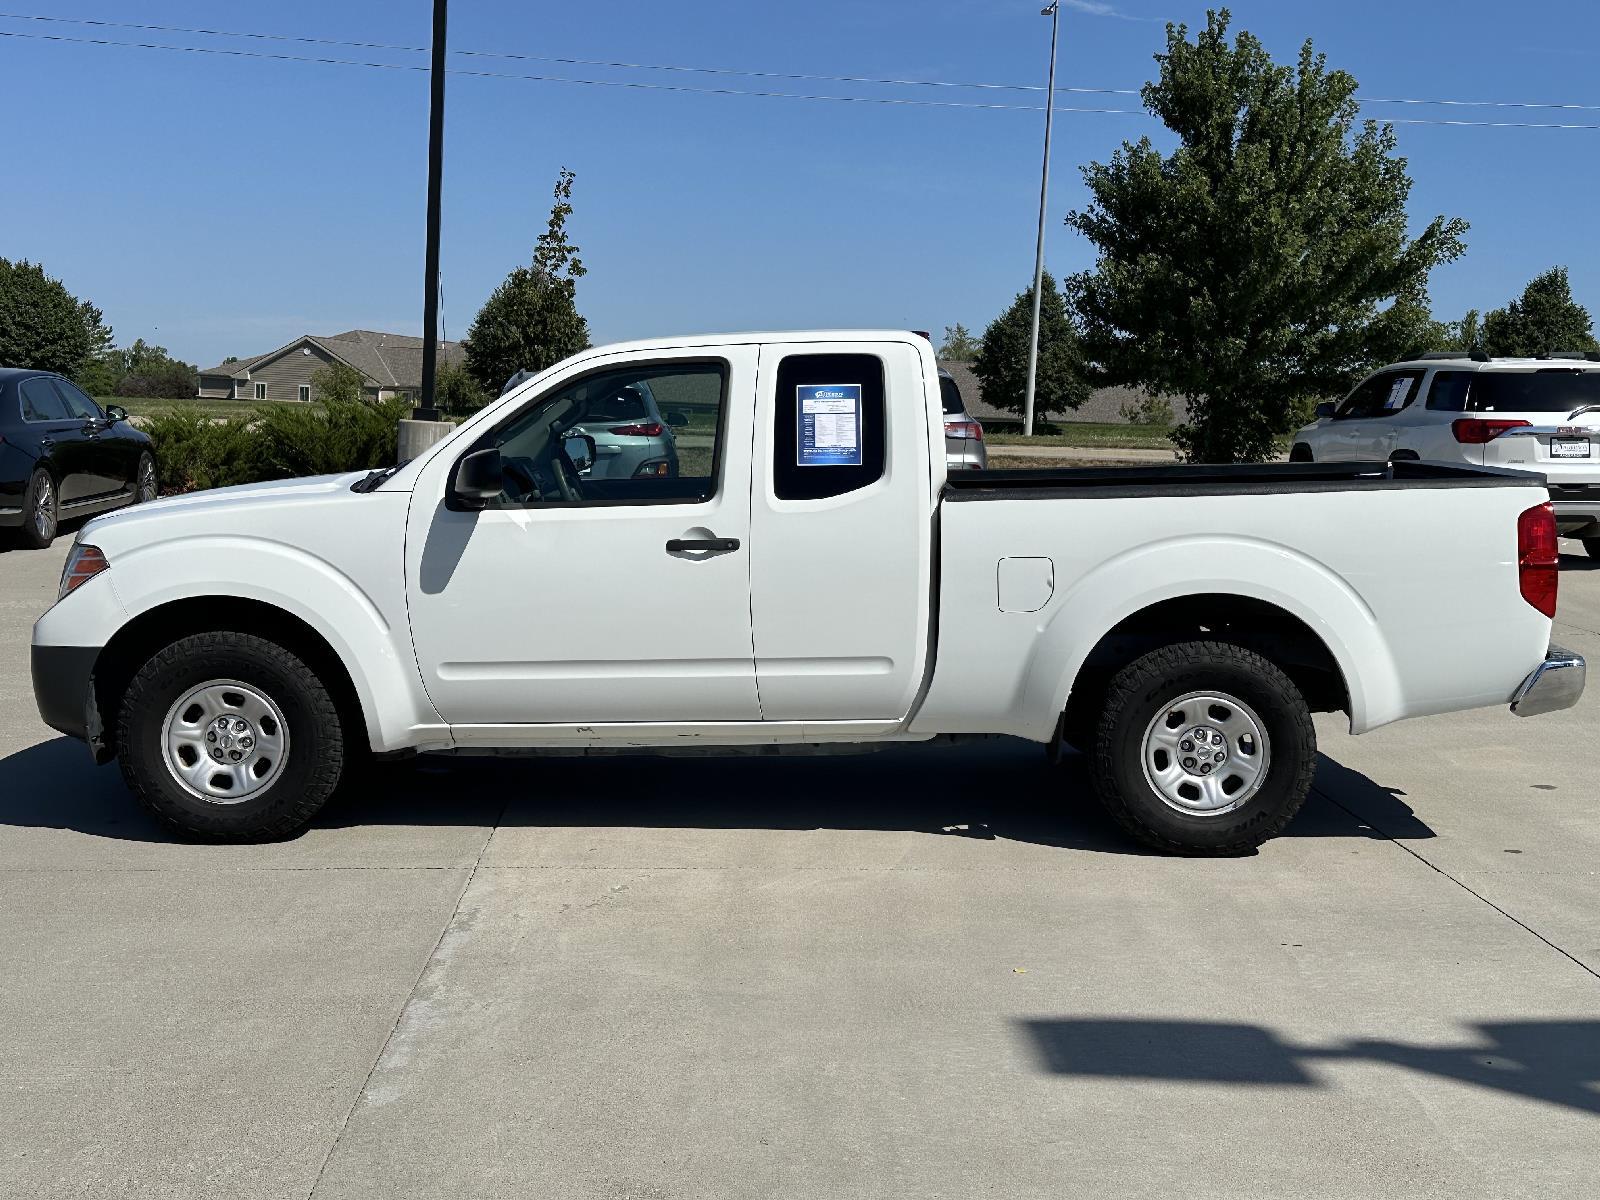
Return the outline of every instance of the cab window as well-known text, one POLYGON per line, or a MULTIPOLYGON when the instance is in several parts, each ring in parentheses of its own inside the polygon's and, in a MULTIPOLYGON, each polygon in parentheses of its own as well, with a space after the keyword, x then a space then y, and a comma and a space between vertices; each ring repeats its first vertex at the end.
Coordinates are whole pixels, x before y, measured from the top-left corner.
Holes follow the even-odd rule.
POLYGON ((722 449, 728 368, 725 361, 675 361, 594 372, 564 384, 532 402, 475 444, 473 449, 499 448, 506 486, 489 508, 516 508, 605 504, 692 503, 714 496, 722 449))
POLYGON ((69 415, 61 398, 47 377, 40 376, 24 379, 19 386, 20 404, 23 418, 28 421, 63 421, 69 419, 69 415))
POLYGON ((883 476, 885 461, 885 374, 882 360, 873 354, 790 354, 781 359, 776 370, 772 483, 778 499, 807 500, 837 496, 866 487, 883 476))

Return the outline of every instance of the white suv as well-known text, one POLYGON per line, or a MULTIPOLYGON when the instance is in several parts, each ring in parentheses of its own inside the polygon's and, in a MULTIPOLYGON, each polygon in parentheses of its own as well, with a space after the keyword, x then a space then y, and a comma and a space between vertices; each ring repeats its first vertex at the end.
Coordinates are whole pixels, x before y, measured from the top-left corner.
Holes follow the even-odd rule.
POLYGON ((1582 538, 1590 556, 1600 558, 1600 355, 1492 359, 1478 354, 1438 353, 1386 367, 1363 380, 1342 402, 1320 405, 1315 422, 1294 434, 1290 461, 1427 460, 1538 471, 1546 476, 1561 535, 1582 538))

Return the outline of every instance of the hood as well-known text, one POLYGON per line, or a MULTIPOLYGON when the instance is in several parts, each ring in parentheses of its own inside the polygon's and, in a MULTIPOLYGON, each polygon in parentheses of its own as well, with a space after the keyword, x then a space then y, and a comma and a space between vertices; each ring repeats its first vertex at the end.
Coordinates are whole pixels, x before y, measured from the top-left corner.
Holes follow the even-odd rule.
POLYGON ((182 515, 200 515, 208 511, 225 509, 236 513, 266 505, 277 505, 298 501, 332 501, 342 494, 353 501, 360 501, 364 496, 350 491, 350 486, 367 475, 367 470, 340 474, 272 481, 193 492, 123 508, 93 519, 84 525, 80 540, 93 541, 93 532, 114 525, 119 533, 144 522, 164 523, 167 518, 182 515))

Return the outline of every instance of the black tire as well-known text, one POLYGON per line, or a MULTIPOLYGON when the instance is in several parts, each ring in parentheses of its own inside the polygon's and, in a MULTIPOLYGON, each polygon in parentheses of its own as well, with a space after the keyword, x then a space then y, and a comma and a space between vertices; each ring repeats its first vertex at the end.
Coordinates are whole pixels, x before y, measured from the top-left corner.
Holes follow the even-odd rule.
POLYGON ((1313 454, 1309 446, 1303 443, 1297 443, 1292 446, 1289 456, 1289 461, 1293 463, 1309 463, 1314 461, 1313 454))
POLYGON ((1248 852, 1281 832, 1300 809, 1311 787, 1316 755, 1315 733, 1308 707, 1296 686, 1279 668, 1259 654, 1225 642, 1192 642, 1163 647, 1143 656, 1116 673, 1108 690, 1096 735, 1090 770, 1098 795, 1112 817, 1137 840, 1161 851, 1200 855, 1230 855, 1248 852), (1209 691, 1233 697, 1253 710, 1266 737, 1266 769, 1258 790, 1236 808, 1209 814, 1186 812, 1165 800, 1146 776, 1143 759, 1145 733, 1163 711, 1188 694, 1209 691))
POLYGON ((1600 537, 1586 537, 1581 539, 1588 556, 1594 559, 1600 560, 1600 537))
POLYGON ((154 458, 149 452, 143 452, 140 456, 133 481, 134 495, 133 504, 147 503, 157 498, 159 494, 159 487, 154 458))
POLYGON ((300 658, 275 642, 247 633, 208 632, 183 638, 158 651, 140 668, 127 689, 119 709, 117 743, 122 776, 146 809, 163 825, 184 837, 217 841, 260 841, 282 839, 303 827, 320 810, 339 784, 348 752, 338 709, 327 689, 300 658), (289 738, 279 775, 259 792, 232 803, 205 799, 180 783, 166 761, 165 726, 169 710, 192 689, 213 680, 228 680, 255 689, 278 705, 289 738))
POLYGON ((33 472, 24 498, 23 519, 19 534, 20 543, 27 548, 42 549, 51 545, 59 530, 59 499, 53 477, 42 467, 33 472))

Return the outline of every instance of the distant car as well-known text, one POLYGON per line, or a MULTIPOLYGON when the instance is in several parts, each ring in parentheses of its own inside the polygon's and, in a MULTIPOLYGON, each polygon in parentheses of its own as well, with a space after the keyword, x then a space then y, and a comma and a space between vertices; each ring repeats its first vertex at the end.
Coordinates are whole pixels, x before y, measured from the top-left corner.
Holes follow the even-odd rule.
POLYGON ((1529 470, 1545 475, 1560 535, 1581 538, 1590 556, 1600 558, 1600 363, 1580 355, 1555 355, 1539 358, 1495 358, 1442 352, 1383 368, 1360 383, 1343 401, 1320 406, 1316 421, 1294 434, 1290 461, 1310 462, 1423 460, 1529 470))
POLYGON ((959 387, 949 371, 939 368, 939 383, 945 426, 945 439, 947 470, 982 469, 987 468, 987 455, 981 423, 967 412, 959 387))
POLYGON ((155 499, 158 489, 155 457, 150 437, 128 424, 126 411, 115 405, 105 410, 65 378, 52 372, 0 367, 0 529, 16 528, 25 547, 42 548, 51 544, 62 519, 92 515, 129 504, 155 499))
MULTIPOLYGON (((647 381, 641 380, 618 387, 608 387, 603 393, 582 397, 582 411, 565 432, 568 437, 593 439, 593 454, 577 458, 578 473, 586 479, 678 477, 679 463, 672 425, 687 425, 687 418, 677 412, 663 414, 647 381)), ((510 378, 502 391, 502 396, 534 374, 523 370, 510 378)))

